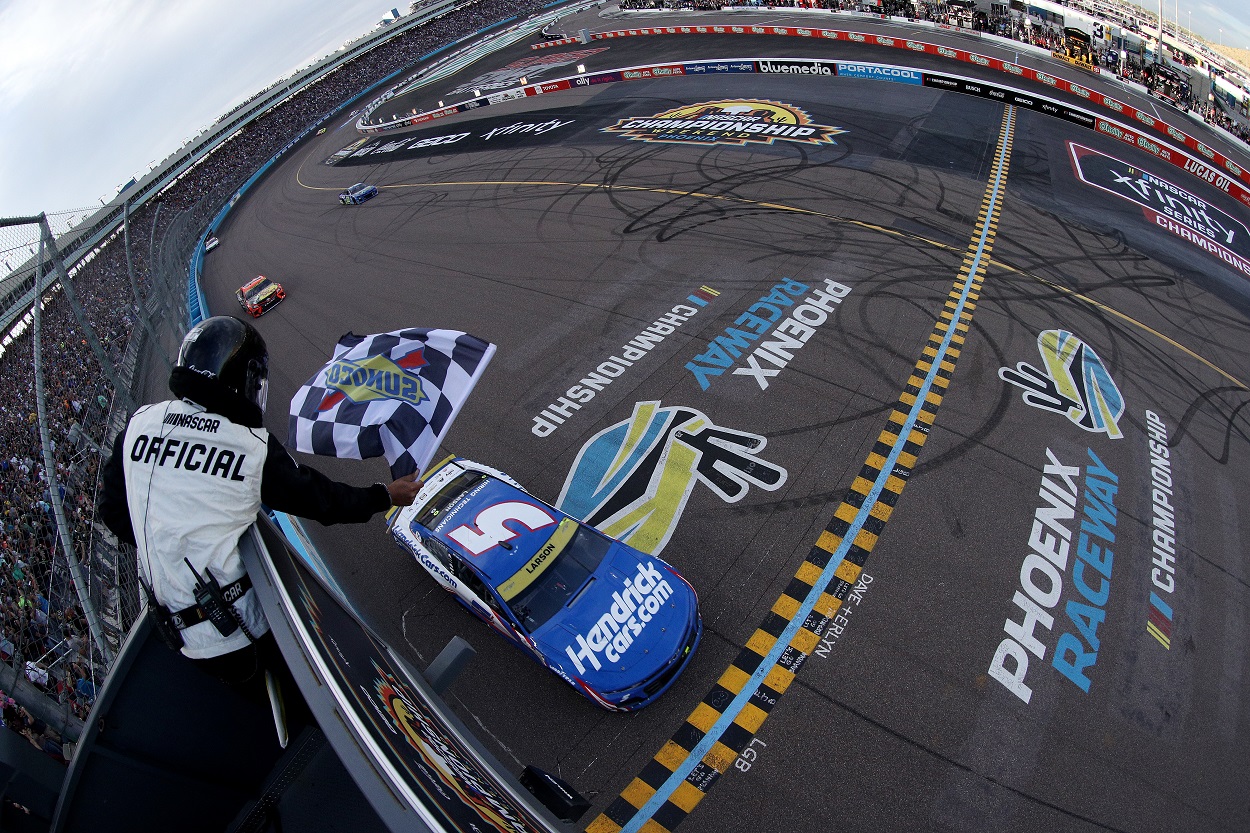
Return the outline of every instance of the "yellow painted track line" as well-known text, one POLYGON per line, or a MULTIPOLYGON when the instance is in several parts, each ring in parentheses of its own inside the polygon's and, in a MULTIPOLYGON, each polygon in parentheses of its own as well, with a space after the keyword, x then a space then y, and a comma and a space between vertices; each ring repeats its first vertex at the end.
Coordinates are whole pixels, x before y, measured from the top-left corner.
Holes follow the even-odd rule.
POLYGON ((731 665, 667 743, 608 807, 587 828, 588 833, 659 833, 672 830, 688 816, 722 775, 733 766, 817 645, 862 572, 901 495, 934 421, 953 374, 976 307, 1000 212, 1011 153, 1015 108, 1009 106, 1004 113, 993 172, 984 194, 977 222, 957 277, 897 403, 850 489, 787 587, 731 665))

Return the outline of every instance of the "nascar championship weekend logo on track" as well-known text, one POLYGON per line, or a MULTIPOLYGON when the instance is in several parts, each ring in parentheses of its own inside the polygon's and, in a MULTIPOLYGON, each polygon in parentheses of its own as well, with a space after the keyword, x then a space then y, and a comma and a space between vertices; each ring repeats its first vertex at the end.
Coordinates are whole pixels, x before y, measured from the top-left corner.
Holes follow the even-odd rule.
POLYGON ((814 123, 805 111, 795 106, 771 101, 746 99, 704 102, 681 106, 650 116, 625 118, 610 126, 601 129, 605 132, 621 134, 631 140, 667 143, 745 145, 749 143, 770 144, 777 140, 814 144, 837 144, 832 137, 847 131, 842 128, 814 123))

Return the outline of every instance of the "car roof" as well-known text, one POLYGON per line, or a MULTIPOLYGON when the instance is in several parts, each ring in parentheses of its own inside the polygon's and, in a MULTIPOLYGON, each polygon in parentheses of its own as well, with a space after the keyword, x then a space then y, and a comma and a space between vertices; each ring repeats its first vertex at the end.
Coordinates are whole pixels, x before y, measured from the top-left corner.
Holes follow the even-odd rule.
POLYGON ((514 486, 482 472, 482 478, 465 493, 447 505, 431 523, 430 529, 466 562, 471 565, 494 587, 514 576, 552 535, 560 521, 569 516, 514 486), (506 541, 512 549, 496 544, 475 555, 449 535, 464 525, 474 534, 478 531, 477 521, 487 510, 492 510, 495 518, 505 518, 503 525, 516 534, 506 541), (520 520, 506 517, 523 513, 536 528, 532 530, 520 520))
POLYGON ((265 276, 261 275, 262 276, 258 276, 245 284, 241 289, 249 289, 257 285, 263 281, 269 280, 265 276))

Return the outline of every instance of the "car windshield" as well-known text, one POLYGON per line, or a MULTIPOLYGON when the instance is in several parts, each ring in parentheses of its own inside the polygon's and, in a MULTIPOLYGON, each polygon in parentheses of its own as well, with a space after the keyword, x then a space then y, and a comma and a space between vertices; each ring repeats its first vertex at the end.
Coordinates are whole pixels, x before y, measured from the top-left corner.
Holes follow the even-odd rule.
POLYGON ((249 286, 245 291, 245 297, 249 300, 255 300, 265 291, 274 284, 267 279, 262 279, 249 286))
POLYGON ((359 183, 352 186, 348 191, 354 195, 356 195, 366 190, 367 190, 368 186, 362 183, 359 183))
POLYGON ((485 475, 476 471, 465 471, 455 477, 424 505, 416 516, 414 520, 428 529, 433 529, 439 522, 443 514, 456 500, 464 495, 474 486, 486 479, 485 475))
POLYGON ((534 632, 565 606, 594 573, 608 552, 610 541, 603 536, 567 517, 547 541, 520 571, 499 586, 498 592, 526 631, 534 632))

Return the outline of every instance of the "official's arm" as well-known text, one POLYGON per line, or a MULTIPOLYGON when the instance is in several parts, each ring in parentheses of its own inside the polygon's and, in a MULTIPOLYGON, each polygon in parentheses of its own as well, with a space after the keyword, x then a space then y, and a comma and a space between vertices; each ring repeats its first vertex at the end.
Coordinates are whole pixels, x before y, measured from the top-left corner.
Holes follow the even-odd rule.
POLYGON ((263 504, 271 509, 315 520, 325 525, 364 522, 379 512, 389 509, 393 502, 386 486, 379 484, 367 487, 358 487, 334 481, 313 468, 298 465, 275 436, 269 435, 268 451, 262 477, 261 499, 263 504))

